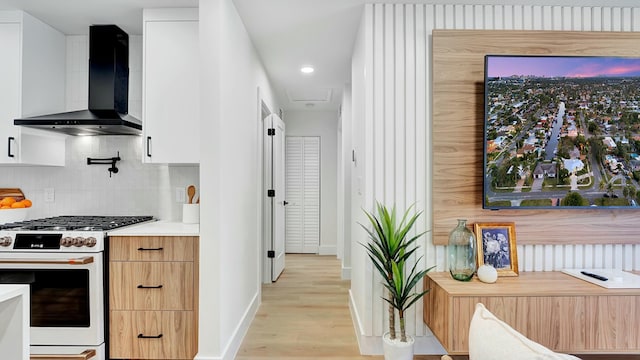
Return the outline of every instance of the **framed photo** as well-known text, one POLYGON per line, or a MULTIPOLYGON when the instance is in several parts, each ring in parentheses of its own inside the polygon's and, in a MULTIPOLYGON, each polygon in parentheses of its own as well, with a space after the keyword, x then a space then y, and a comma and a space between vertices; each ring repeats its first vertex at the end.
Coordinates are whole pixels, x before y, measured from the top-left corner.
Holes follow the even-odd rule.
POLYGON ((515 224, 511 222, 505 223, 475 223, 474 226, 478 250, 477 255, 478 267, 484 264, 492 265, 497 271, 499 276, 518 276, 518 268, 515 229, 515 224))

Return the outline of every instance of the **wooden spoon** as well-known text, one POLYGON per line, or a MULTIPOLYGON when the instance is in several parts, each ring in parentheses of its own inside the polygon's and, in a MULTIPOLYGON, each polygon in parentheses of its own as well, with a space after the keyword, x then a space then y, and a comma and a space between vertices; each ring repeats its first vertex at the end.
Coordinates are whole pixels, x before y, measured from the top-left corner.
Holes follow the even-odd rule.
POLYGON ((189 205, 193 203, 193 199, 195 195, 196 191, 196 189, 194 185, 189 185, 187 189, 188 201, 189 205))

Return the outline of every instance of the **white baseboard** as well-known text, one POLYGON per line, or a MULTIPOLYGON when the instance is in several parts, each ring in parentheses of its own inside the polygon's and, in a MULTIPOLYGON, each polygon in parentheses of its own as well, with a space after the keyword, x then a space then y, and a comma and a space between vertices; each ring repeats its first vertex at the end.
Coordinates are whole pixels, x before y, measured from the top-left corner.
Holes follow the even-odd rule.
POLYGON ((207 356, 198 354, 193 360, 231 360, 235 359, 244 338, 249 329, 252 322, 258 310, 261 301, 259 290, 254 296, 249 306, 245 312, 240 322, 234 331, 229 342, 228 342, 223 351, 221 356, 207 356))
POLYGON ((363 348, 367 348, 370 346, 364 346, 362 343, 364 335, 362 329, 363 327, 353 298, 353 294, 351 290, 349 290, 349 307, 353 325, 357 340, 359 349, 360 350, 360 354, 365 355, 369 355, 363 352, 363 348))
MULTIPOLYGON (((357 337, 358 344, 361 355, 383 355, 382 342, 382 336, 365 336, 360 319, 351 291, 349 291, 349 304, 355 332, 357 337)), ((442 355, 447 353, 446 351, 435 337, 431 334, 426 336, 421 336, 415 337, 414 350, 414 354, 419 355, 442 355)))
POLYGON ((337 246, 335 245, 320 245, 318 249, 318 255, 337 255, 337 246))
POLYGON ((341 270, 341 279, 344 280, 350 280, 351 278, 351 267, 342 267, 341 270))

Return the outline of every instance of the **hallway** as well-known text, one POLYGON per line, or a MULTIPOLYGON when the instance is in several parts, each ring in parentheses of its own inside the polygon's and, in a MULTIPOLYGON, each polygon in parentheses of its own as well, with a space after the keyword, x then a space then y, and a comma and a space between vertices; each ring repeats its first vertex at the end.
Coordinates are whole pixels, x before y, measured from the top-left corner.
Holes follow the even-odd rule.
MULTIPOLYGON (((360 356, 348 304, 348 292, 351 281, 340 280, 340 261, 333 256, 286 254, 286 268, 277 283, 263 285, 262 304, 238 353, 237 360, 273 359, 288 360, 308 360, 321 358, 350 360, 355 359, 383 359, 383 356, 360 356)), ((416 360, 439 360, 441 356, 415 356, 416 360)))

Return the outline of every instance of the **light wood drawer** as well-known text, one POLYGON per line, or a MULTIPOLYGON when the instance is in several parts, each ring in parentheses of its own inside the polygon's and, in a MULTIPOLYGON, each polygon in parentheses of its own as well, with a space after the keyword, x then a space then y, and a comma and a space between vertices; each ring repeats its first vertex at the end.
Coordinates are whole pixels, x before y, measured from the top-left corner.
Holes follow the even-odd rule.
POLYGON ((110 262, 110 308, 116 310, 193 310, 194 271, 192 262, 110 262))
POLYGON ((110 311, 110 330, 111 336, 110 357, 114 359, 193 359, 197 350, 195 341, 193 312, 189 311, 110 311))
POLYGON ((114 236, 109 238, 110 260, 113 261, 194 261, 195 245, 198 237, 188 236, 114 236))

